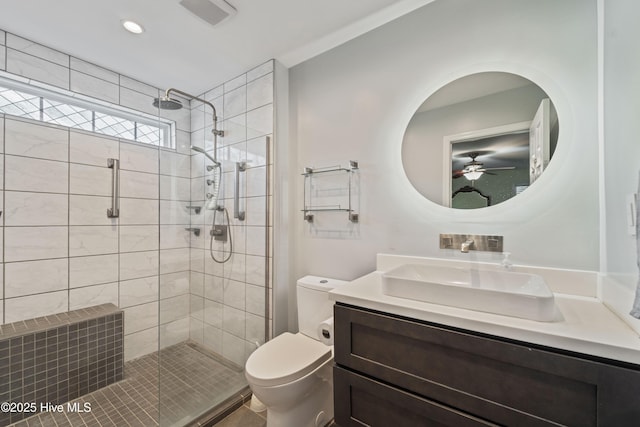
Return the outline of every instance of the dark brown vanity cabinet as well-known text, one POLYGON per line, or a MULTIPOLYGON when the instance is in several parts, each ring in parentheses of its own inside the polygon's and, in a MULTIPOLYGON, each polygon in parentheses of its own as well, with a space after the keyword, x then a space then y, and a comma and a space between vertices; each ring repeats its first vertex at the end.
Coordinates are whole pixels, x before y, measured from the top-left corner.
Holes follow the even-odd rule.
POLYGON ((577 354, 476 333, 359 308, 338 303, 335 307, 335 345, 334 394, 336 423, 342 427, 357 426, 406 427, 429 426, 546 426, 611 427, 640 426, 640 366, 597 359, 577 354))

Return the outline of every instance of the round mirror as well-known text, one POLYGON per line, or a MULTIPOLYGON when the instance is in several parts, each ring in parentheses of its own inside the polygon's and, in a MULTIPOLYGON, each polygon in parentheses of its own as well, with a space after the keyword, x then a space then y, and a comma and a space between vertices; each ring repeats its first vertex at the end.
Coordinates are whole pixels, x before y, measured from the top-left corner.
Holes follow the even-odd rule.
POLYGON ((533 184, 544 171, 553 155, 558 141, 559 124, 555 108, 545 91, 529 80, 515 74, 500 72, 483 72, 460 78, 446 85, 431 95, 418 109, 409 122, 402 145, 402 158, 404 169, 410 181, 419 192, 430 200, 443 206, 462 209, 471 209, 492 206, 516 196, 533 184))

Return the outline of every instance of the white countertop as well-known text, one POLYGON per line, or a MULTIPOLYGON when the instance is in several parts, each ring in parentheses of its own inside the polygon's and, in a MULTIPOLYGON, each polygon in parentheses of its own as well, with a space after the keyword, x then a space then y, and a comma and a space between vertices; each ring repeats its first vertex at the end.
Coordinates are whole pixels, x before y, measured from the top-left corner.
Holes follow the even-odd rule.
POLYGON ((334 301, 426 321, 507 338, 640 365, 640 337, 628 326, 596 298, 555 294, 556 305, 561 315, 556 322, 541 322, 469 310, 407 299, 388 296, 382 293, 381 271, 376 271, 353 281, 330 292, 330 298, 334 301))

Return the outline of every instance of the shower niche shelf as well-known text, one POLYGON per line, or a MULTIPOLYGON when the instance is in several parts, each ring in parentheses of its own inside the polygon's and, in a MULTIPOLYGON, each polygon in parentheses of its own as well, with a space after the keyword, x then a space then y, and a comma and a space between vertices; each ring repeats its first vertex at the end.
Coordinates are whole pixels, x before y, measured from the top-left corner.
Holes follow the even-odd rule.
POLYGON ((302 175, 304 178, 304 208, 302 209, 304 220, 310 223, 314 222, 315 213, 340 212, 345 212, 352 223, 357 223, 359 219, 359 215, 354 208, 354 189, 355 181, 354 177, 359 169, 358 162, 351 160, 348 167, 336 166, 317 168, 305 167, 302 175))

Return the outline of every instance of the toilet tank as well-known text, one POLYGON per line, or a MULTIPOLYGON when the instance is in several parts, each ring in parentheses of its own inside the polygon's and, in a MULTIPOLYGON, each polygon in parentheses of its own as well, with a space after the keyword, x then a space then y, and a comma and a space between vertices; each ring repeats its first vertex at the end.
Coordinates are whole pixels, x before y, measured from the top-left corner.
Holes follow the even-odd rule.
POLYGON ((333 308, 334 302, 329 299, 328 291, 349 282, 324 277, 312 276, 306 276, 298 280, 296 289, 297 293, 298 325, 300 332, 314 339, 319 340, 318 331, 319 324, 333 315, 333 308))

